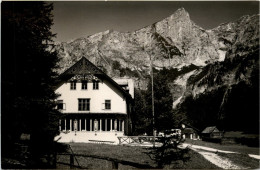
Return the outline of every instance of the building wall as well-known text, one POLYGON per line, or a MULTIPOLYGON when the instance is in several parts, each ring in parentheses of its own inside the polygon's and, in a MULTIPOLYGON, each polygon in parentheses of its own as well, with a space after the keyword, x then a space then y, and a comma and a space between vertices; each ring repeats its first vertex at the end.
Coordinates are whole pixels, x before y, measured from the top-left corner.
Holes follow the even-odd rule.
POLYGON ((60 96, 59 96, 57 100, 63 100, 63 103, 65 103, 67 109, 63 110, 63 113, 85 113, 90 112, 111 113, 127 113, 127 109, 126 100, 122 93, 110 83, 106 80, 104 80, 99 82, 99 89, 97 90, 93 90, 93 83, 88 81, 88 85, 87 90, 82 90, 81 87, 81 82, 77 82, 76 86, 76 90, 71 90, 70 87, 70 82, 65 83, 59 87, 56 91, 56 93, 62 95, 60 96), (90 100, 90 111, 78 111, 78 99, 80 98, 89 98, 90 100), (105 110, 104 107, 105 100, 111 100, 111 110, 105 110))
POLYGON ((120 85, 124 85, 128 86, 126 88, 126 90, 129 90, 129 93, 133 99, 134 97, 134 80, 129 78, 116 78, 112 79, 118 84, 120 85))

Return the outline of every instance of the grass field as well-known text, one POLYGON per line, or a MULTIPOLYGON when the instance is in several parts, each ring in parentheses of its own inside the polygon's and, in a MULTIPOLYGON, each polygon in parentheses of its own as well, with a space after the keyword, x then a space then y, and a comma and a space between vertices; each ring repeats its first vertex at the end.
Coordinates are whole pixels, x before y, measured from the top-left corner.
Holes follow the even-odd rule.
MULTIPOLYGON (((70 143, 72 149, 75 154, 92 155, 96 156, 100 156, 112 159, 122 160, 135 163, 141 165, 147 165, 153 168, 157 168, 157 162, 151 159, 150 156, 153 157, 151 154, 153 148, 148 148, 137 146, 126 146, 118 145, 96 144, 74 143, 70 143)), ((166 165, 165 168, 191 169, 217 169, 217 167, 203 158, 201 155, 189 149, 185 155, 186 161, 184 161, 180 158, 179 160, 173 161, 170 165, 166 165)), ((86 168, 112 168, 111 162, 104 160, 89 158, 82 157, 78 156, 80 157, 76 157, 81 167, 86 168)), ((69 157, 63 156, 58 156, 58 162, 69 162, 69 157)), ((126 166, 119 163, 119 169, 136 168, 133 166, 126 166)), ((66 168, 62 167, 58 166, 58 168, 66 168)))
POLYGON ((233 144, 226 145, 222 145, 217 143, 208 142, 199 140, 196 140, 186 139, 185 142, 190 144, 204 146, 209 147, 220 150, 223 150, 237 152, 247 154, 252 154, 259 155, 259 148, 257 147, 249 147, 245 145, 233 144))

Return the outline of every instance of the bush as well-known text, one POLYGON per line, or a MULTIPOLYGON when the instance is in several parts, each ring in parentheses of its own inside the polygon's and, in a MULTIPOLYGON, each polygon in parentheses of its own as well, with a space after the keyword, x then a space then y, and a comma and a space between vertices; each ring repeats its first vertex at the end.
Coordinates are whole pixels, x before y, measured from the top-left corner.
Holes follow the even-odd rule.
POLYGON ((249 138, 243 137, 241 138, 237 138, 235 139, 236 143, 240 143, 240 144, 249 146, 250 147, 259 147, 259 138, 249 138))

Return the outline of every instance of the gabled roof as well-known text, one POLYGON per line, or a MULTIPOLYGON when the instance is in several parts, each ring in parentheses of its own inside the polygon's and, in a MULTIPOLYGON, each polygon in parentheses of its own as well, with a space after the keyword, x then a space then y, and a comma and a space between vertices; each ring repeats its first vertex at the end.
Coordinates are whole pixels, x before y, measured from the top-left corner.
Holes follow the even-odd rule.
POLYGON ((203 130, 202 133, 206 133, 219 132, 219 130, 215 127, 217 126, 211 126, 213 127, 208 127, 203 130))
POLYGON ((98 75, 96 74, 102 75, 106 74, 87 59, 84 57, 83 57, 73 65, 60 75, 60 77, 68 75, 83 74, 93 74, 98 75))
MULTIPOLYGON (((184 125, 189 127, 196 131, 197 132, 198 132, 202 131, 198 129, 189 123, 186 123, 189 121, 185 120, 182 120, 181 119, 180 124, 184 124, 184 125)), ((187 127, 186 126, 186 128, 187 128, 187 127)))
POLYGON ((83 56, 82 58, 69 68, 61 74, 60 75, 58 78, 57 83, 55 88, 57 89, 58 87, 75 75, 92 75, 90 74, 97 76, 98 78, 105 79, 108 81, 122 92, 128 99, 132 99, 131 95, 128 93, 121 87, 112 79, 105 73, 100 69, 97 67, 86 58, 83 56))
POLYGON ((185 128, 183 131, 183 133, 194 133, 194 130, 191 128, 185 128))

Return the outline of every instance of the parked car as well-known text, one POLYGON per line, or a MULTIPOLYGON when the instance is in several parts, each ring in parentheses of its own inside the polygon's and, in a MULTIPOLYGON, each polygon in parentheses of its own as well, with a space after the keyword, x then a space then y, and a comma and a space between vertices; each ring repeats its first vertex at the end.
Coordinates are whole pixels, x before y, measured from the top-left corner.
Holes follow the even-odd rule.
POLYGON ((181 130, 179 129, 172 129, 170 130, 166 130, 164 134, 165 137, 173 137, 177 138, 181 137, 181 130))
POLYGON ((158 135, 159 137, 163 137, 165 134, 163 132, 159 132, 158 135))

